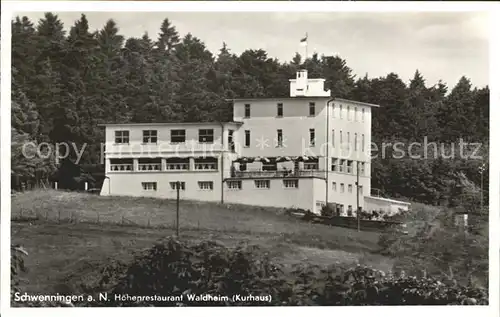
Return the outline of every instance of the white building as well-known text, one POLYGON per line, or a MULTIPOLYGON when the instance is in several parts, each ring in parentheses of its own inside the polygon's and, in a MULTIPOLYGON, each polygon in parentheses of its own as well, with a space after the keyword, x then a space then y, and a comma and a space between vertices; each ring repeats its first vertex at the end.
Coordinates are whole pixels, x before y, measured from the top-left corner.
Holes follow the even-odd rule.
POLYGON ((166 123, 114 124, 106 125, 105 158, 106 178, 101 191, 101 195, 150 196, 164 198, 176 198, 176 182, 180 182, 181 199, 215 201, 277 207, 291 207, 308 209, 318 214, 325 203, 331 204, 341 215, 355 215, 356 208, 394 210, 394 204, 409 207, 404 203, 370 197, 370 178, 371 112, 377 105, 330 97, 332 93, 324 90, 324 79, 308 79, 306 69, 297 72, 297 78, 290 80, 290 98, 237 99, 233 101, 234 122, 216 123, 166 123))

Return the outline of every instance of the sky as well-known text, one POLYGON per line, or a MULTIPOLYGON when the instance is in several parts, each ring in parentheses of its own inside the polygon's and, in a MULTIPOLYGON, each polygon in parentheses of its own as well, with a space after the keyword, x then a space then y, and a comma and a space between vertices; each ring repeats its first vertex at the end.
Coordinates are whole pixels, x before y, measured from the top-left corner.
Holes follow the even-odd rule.
MULTIPOLYGON (((451 88, 456 84, 462 75, 471 79, 473 86, 482 87, 489 84, 489 22, 487 14, 480 12, 337 12, 305 13, 281 12, 154 12, 148 13, 113 12, 55 12, 68 30, 83 13, 85 13, 93 31, 102 28, 108 19, 113 18, 120 29, 120 33, 126 37, 139 37, 146 32, 155 40, 164 17, 168 18, 182 36, 190 32, 204 42, 209 50, 216 55, 224 42, 233 53, 239 54, 247 49, 265 49, 269 56, 277 58, 281 61, 290 61, 297 51, 305 56, 305 48, 298 43, 308 33, 308 49, 309 57, 314 51, 321 55, 338 55, 344 59, 357 77, 364 77, 366 73, 370 78, 384 76, 391 72, 398 74, 405 82, 409 81, 417 69, 422 73, 429 87, 441 80, 451 88)), ((25 12, 18 14, 28 16, 35 24, 44 16, 42 12, 29 13, 25 12)))

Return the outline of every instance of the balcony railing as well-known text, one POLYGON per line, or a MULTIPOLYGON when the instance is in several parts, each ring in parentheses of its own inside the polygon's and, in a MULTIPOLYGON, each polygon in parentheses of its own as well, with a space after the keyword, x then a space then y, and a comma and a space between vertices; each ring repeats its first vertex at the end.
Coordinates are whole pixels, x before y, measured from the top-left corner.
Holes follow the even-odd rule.
POLYGON ((138 167, 139 171, 161 171, 161 163, 145 163, 141 164, 138 164, 138 167))
POLYGON ((231 176, 235 178, 255 178, 259 177, 266 178, 281 178, 288 177, 292 178, 301 177, 315 177, 326 178, 326 172, 322 170, 299 170, 297 171, 234 171, 231 176))
POLYGON ((195 170, 217 170, 217 163, 195 163, 194 168, 195 166, 195 170))
POLYGON ((110 167, 111 171, 132 171, 133 169, 133 164, 111 164, 110 167))
POLYGON ((189 170, 189 163, 167 163, 166 165, 166 169, 169 170, 189 170))

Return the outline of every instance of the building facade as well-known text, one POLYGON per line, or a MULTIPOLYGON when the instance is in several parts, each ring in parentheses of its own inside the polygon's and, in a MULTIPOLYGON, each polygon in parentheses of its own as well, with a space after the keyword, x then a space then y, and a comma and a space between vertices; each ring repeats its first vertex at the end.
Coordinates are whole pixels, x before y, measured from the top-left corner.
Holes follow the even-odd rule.
POLYGON ((163 198, 176 198, 176 183, 180 182, 180 199, 188 199, 278 207, 290 207, 306 209, 319 213, 323 205, 328 204, 340 215, 355 216, 357 208, 369 209, 375 207, 379 210, 383 201, 370 195, 371 112, 377 105, 330 97, 330 91, 324 91, 324 79, 308 79, 307 71, 300 70, 295 79, 290 79, 290 98, 233 99, 233 122, 215 123, 106 124, 105 157, 106 178, 101 191, 102 195, 148 196, 163 198))

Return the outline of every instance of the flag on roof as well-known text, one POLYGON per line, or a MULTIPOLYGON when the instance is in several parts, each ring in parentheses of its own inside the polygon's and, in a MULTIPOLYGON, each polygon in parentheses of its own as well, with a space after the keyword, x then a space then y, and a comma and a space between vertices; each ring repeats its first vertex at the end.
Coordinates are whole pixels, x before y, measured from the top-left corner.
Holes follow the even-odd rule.
POLYGON ((307 45, 308 36, 306 32, 306 36, 300 40, 300 44, 303 45, 307 45))

